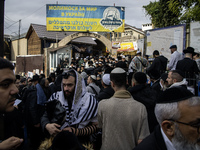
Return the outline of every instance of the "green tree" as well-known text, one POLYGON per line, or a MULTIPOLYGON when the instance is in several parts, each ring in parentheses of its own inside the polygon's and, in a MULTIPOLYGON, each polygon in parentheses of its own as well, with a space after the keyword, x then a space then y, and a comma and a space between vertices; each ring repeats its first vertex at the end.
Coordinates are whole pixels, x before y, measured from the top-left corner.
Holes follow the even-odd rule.
POLYGON ((146 13, 146 15, 150 16, 151 19, 154 26, 159 28, 168 26, 177 25, 181 23, 189 23, 192 21, 200 21, 200 0, 161 0, 159 1, 151 2, 147 5, 142 7, 145 9, 146 13))
POLYGON ((176 13, 180 13, 179 10, 181 10, 180 21, 180 23, 190 23, 192 21, 200 21, 200 0, 179 0, 181 1, 174 0, 170 0, 168 3, 169 8, 172 12, 176 13), (177 9, 178 8, 180 9, 177 9))

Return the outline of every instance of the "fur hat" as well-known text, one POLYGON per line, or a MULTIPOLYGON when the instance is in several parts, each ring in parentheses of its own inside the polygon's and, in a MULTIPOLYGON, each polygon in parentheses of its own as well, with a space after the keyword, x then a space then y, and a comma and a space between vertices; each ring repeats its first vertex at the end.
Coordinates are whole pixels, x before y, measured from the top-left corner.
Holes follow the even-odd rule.
POLYGON ((178 87, 173 87, 168 89, 161 93, 158 97, 157 103, 159 104, 166 103, 170 103, 177 102, 185 100, 194 96, 194 94, 192 93, 184 87, 180 86, 176 86, 178 87))

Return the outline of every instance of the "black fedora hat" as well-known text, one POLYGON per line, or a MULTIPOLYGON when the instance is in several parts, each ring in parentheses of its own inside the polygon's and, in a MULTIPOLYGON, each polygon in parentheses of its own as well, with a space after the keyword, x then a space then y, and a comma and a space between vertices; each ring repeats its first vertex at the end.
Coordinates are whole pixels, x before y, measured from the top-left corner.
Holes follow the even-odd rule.
POLYGON ((187 49, 185 49, 184 48, 183 53, 189 53, 194 54, 194 48, 192 47, 187 47, 187 49))

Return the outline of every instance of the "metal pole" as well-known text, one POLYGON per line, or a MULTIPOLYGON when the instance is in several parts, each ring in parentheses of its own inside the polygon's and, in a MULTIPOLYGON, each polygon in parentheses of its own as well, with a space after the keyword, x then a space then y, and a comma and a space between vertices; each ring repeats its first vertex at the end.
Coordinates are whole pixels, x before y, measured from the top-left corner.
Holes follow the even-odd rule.
POLYGON ((0 0, 0 57, 4 57, 4 1, 6 0, 0 0))
POLYGON ((21 24, 21 20, 19 20, 19 25, 18 38, 18 51, 17 55, 20 55, 20 32, 21 24))

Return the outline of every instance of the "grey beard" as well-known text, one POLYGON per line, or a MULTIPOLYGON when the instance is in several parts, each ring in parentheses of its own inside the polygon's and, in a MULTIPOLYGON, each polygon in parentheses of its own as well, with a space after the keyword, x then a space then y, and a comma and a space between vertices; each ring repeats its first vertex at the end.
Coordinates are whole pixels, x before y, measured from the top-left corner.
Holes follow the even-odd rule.
POLYGON ((175 133, 173 138, 172 139, 172 143, 176 150, 200 150, 200 146, 196 143, 189 142, 182 134, 178 127, 176 123, 175 124, 175 133))

